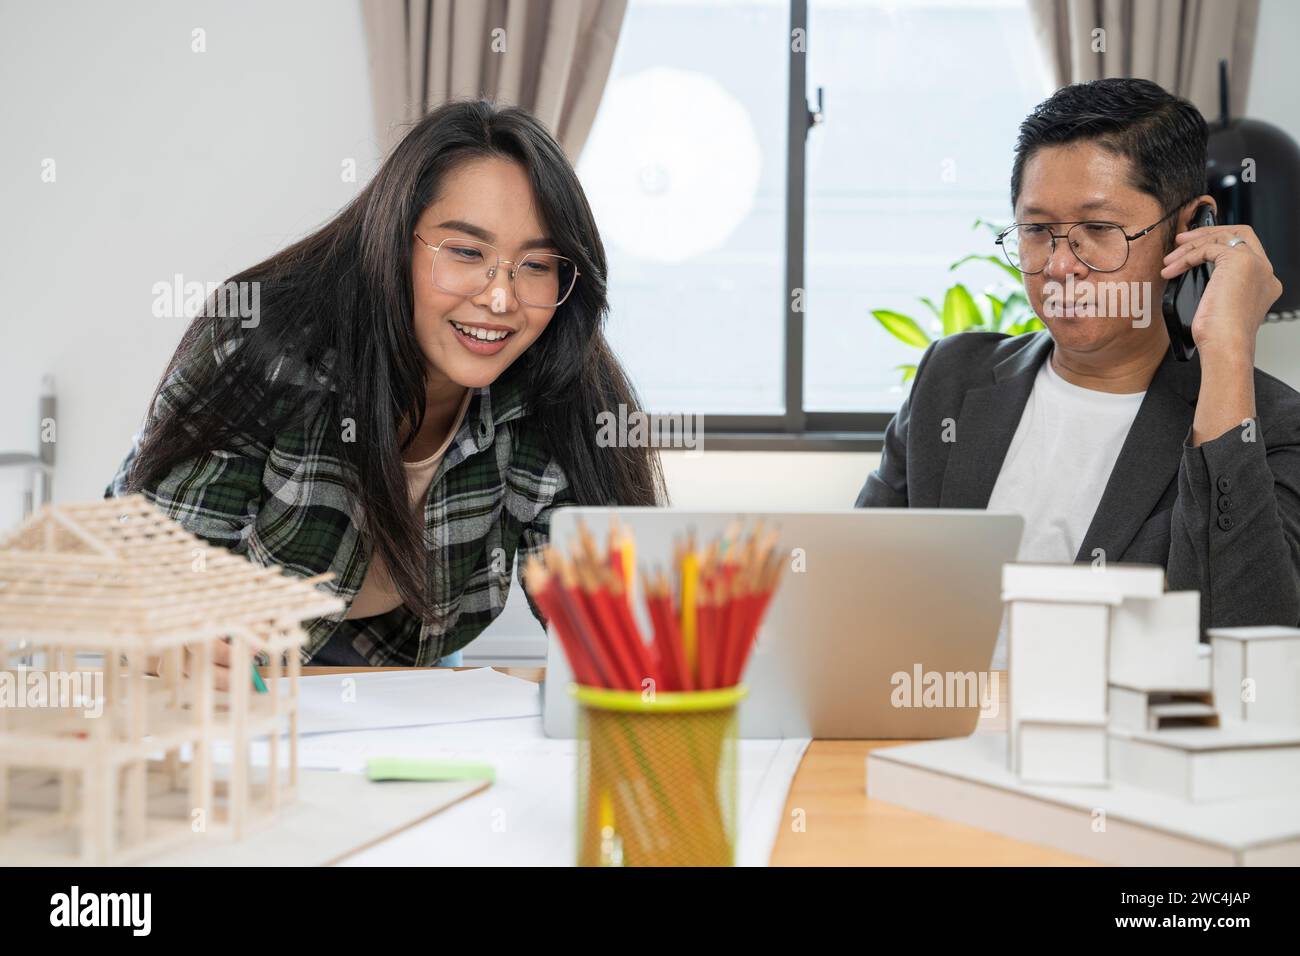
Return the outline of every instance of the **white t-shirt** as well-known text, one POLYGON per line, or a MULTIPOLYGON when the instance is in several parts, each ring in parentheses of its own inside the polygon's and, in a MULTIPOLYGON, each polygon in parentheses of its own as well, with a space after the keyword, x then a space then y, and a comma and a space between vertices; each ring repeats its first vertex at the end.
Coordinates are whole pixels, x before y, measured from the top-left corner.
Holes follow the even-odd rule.
MULTIPOLYGON (((1120 394, 1098 391, 1071 384, 1055 373, 1050 356, 1041 366, 988 502, 988 511, 1020 514, 1026 522, 1016 559, 1033 562, 1073 563, 1093 518, 1114 465, 1146 392, 1120 394)), ((1006 666, 1005 619, 992 660, 994 669, 1006 666)))

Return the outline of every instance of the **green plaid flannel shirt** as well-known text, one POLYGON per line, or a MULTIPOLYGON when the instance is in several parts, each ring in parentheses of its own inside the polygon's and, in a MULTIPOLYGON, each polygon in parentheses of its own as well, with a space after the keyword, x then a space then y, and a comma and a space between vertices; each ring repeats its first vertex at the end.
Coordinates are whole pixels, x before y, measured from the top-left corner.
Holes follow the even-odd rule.
MULTIPOLYGON (((346 641, 372 665, 428 665, 468 644, 502 611, 510 588, 512 567, 518 565, 521 581, 524 556, 539 551, 547 540, 553 510, 573 502, 563 469, 545 449, 529 419, 526 397, 516 375, 508 373, 489 387, 474 389, 466 415, 434 476, 424 504, 424 541, 430 564, 441 561, 442 573, 431 576, 436 585, 434 621, 423 622, 403 606, 388 614, 347 621, 344 611, 306 622, 305 662, 332 639, 346 641)), ((186 462, 140 490, 149 500, 195 535, 265 566, 274 564, 302 577, 333 571, 334 579, 317 586, 342 598, 350 606, 365 577, 369 559, 344 490, 342 461, 329 451, 328 423, 319 416, 308 424, 282 429, 271 446, 252 440, 237 449, 215 449, 186 462)), ((192 389, 180 368, 165 381, 141 433, 192 389)), ((138 435, 105 491, 105 497, 121 496, 142 436, 138 435)), ((531 612, 544 624, 543 614, 528 595, 531 612)))

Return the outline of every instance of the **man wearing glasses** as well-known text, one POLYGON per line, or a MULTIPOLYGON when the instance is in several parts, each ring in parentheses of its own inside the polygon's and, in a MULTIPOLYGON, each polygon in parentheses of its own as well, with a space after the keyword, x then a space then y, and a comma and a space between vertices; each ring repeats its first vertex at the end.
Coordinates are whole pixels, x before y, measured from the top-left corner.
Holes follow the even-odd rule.
POLYGON ((1196 108, 1146 80, 1110 79, 1064 87, 1038 106, 1021 125, 1010 181, 1015 224, 997 237, 1010 263, 1022 272, 1028 299, 1048 329, 1019 337, 977 331, 934 342, 921 359, 909 396, 886 430, 880 466, 868 478, 856 502, 859 507, 955 507, 1020 513, 1026 522, 1018 559, 1039 562, 1137 562, 1164 565, 1169 589, 1201 591, 1202 627, 1300 623, 1300 393, 1254 367, 1256 333, 1282 289, 1254 232, 1247 226, 1208 226, 1187 232, 1195 210, 1214 201, 1205 193, 1207 126, 1196 108), (1177 361, 1159 308, 1165 282, 1206 261, 1215 268, 1192 324, 1196 350, 1190 361, 1177 361))

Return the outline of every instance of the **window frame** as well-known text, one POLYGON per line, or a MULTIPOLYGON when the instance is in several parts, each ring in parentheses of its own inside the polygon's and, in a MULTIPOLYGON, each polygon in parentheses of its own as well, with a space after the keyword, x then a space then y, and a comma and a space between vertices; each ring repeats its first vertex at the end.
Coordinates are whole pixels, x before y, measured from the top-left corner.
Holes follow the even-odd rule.
POLYGON ((804 311, 795 307, 795 291, 805 289, 806 181, 806 139, 820 118, 807 101, 807 50, 797 52, 790 40, 798 29, 808 38, 808 0, 789 0, 790 24, 788 33, 787 166, 785 214, 784 351, 784 414, 728 414, 703 416, 705 447, 719 450, 814 451, 880 451, 886 427, 895 415, 891 412, 812 412, 804 408, 804 311))

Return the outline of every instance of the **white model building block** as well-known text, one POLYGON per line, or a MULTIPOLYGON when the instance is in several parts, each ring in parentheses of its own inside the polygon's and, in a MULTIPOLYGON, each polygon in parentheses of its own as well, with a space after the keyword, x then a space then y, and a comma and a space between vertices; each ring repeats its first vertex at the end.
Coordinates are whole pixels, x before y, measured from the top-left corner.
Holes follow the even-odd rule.
POLYGON ((1110 772, 1112 782, 1135 786, 1195 803, 1294 795, 1300 788, 1300 731, 1292 727, 1252 723, 1238 723, 1219 728, 1197 727, 1159 730, 1154 732, 1130 731, 1112 726, 1110 732, 1110 772))
POLYGON ((1165 593, 1153 598, 1124 600, 1112 613, 1109 673, 1110 684, 1142 690, 1169 691, 1210 691, 1210 671, 1208 659, 1202 656, 1200 638, 1200 594, 1194 591, 1165 593))
POLYGON ((1107 650, 1110 607, 1103 603, 1060 603, 1016 600, 1010 603, 1008 618, 1008 689, 1010 768, 1019 773, 1018 743, 1020 722, 1027 720, 1063 722, 1105 721, 1107 716, 1107 650))
POLYGON ((1010 563, 1003 566, 1002 588, 1005 600, 1050 596, 1058 598, 1069 595, 1082 602, 1090 597, 1143 598, 1156 598, 1164 593, 1165 577, 1163 568, 1152 565, 1108 565, 1095 567, 1087 564, 1054 564, 1010 563))
POLYGON ((1212 696, 1208 691, 1174 692, 1139 690, 1111 684, 1108 693, 1108 709, 1110 726, 1135 731, 1148 731, 1183 726, 1218 726, 1218 714, 1212 703, 1212 696))
POLYGON ((1019 778, 1026 783, 1105 786, 1108 782, 1107 762, 1108 758, 1107 728, 1104 720, 1067 722, 1045 721, 1027 719, 1020 721, 1018 746, 1020 757, 1019 778))
POLYGON ((1213 646, 1213 686, 1216 706, 1225 722, 1244 721, 1300 725, 1300 629, 1280 626, 1213 628, 1208 631, 1213 646))

